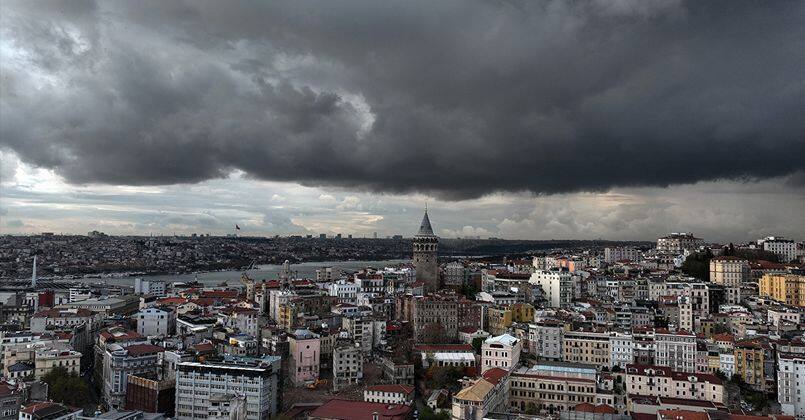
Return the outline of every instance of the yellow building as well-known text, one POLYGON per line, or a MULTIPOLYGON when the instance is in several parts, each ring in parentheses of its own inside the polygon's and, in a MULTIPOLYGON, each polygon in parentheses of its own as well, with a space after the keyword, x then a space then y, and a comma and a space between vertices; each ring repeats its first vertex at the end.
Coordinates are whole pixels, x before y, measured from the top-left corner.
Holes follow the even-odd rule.
POLYGON ((513 323, 513 314, 511 309, 500 307, 490 307, 487 311, 487 316, 489 331, 492 335, 499 335, 504 334, 513 323))
POLYGON ((522 323, 529 322, 529 323, 534 321, 534 313, 535 309, 531 304, 527 303, 518 303, 508 306, 512 313, 512 318, 513 322, 518 322, 522 323))
POLYGON ((278 305, 278 313, 277 326, 287 331, 290 331, 294 324, 293 323, 296 316, 296 311, 294 306, 290 304, 285 303, 278 305))
POLYGON ((805 307, 805 276, 792 274, 766 274, 759 280, 759 295, 771 297, 772 299, 794 306, 805 307))
POLYGON ((743 380, 754 389, 761 391, 766 391, 766 379, 764 375, 765 352, 763 343, 758 342, 754 340, 750 340, 737 343, 734 348, 735 364, 735 374, 739 375, 743 380))

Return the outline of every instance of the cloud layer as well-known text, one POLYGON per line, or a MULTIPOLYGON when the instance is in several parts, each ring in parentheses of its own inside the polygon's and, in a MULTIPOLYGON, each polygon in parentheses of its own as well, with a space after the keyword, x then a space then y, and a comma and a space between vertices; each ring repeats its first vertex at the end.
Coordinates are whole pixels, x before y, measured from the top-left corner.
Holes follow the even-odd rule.
MULTIPOLYGON (((588 1, 453 1, 243 2, 154 2, 147 7, 129 2, 2 2, 0 144, 29 164, 53 170, 71 182, 142 186, 200 182, 242 171, 245 177, 376 192, 431 194, 447 200, 471 198, 506 190, 550 194, 640 186, 663 186, 721 179, 766 179, 805 170, 805 79, 801 70, 805 67, 805 2, 592 0, 588 1)), ((341 209, 356 209, 357 201, 341 196, 341 209)))

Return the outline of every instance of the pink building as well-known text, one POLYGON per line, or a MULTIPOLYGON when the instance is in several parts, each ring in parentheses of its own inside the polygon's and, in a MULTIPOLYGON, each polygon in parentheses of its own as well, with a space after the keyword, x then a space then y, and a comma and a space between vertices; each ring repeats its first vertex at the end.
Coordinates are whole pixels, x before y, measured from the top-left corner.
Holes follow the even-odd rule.
POLYGON ((294 385, 299 386, 303 385, 307 382, 317 380, 319 376, 320 358, 320 337, 316 334, 306 329, 298 329, 288 336, 290 357, 289 364, 289 375, 294 385))

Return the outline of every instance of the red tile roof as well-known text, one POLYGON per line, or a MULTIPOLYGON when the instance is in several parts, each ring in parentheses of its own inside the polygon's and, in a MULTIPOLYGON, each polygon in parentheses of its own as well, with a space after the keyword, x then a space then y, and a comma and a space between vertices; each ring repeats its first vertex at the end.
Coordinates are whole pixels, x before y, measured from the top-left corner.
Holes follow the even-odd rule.
POLYGON ((158 346, 149 344, 134 344, 125 348, 131 356, 139 356, 149 354, 153 354, 166 351, 163 347, 158 346))
POLYGON ((236 290, 214 290, 210 291, 203 291, 199 297, 206 298, 217 298, 236 299, 240 293, 236 290))
POLYGON ((162 305, 179 305, 183 304, 187 302, 187 299, 179 297, 166 297, 168 298, 164 298, 157 300, 157 304, 162 305))
POLYGON ((495 384, 499 383, 502 378, 506 377, 509 373, 508 371, 500 368, 492 368, 483 373, 481 376, 489 382, 495 384))
POLYGON ((328 401, 313 411, 309 414, 310 418, 332 419, 345 420, 373 420, 373 413, 377 413, 378 419, 387 420, 404 420, 410 415, 411 407, 407 405, 375 403, 356 401, 350 401, 337 399, 333 399, 328 401))

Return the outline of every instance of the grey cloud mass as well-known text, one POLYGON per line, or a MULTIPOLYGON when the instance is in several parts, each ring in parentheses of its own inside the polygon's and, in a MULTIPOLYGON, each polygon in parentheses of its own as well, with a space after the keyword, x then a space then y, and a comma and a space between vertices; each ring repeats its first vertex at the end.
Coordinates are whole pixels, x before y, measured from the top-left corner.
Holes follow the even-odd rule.
MULTIPOLYGON (((721 179, 762 179, 789 175, 800 186, 805 164, 805 2, 592 0, 588 1, 315 1, 259 2, 176 1, 162 2, 2 2, 0 146, 11 150, 26 163, 54 170, 71 182, 122 185, 156 185, 197 182, 224 177, 237 169, 252 178, 389 193, 421 192, 450 200, 471 198, 501 191, 525 191, 540 194, 609 190, 616 187, 663 186, 721 179)), ((215 218, 202 216, 199 223, 216 224, 215 218)), ((286 219, 268 222, 288 226, 286 219)))

